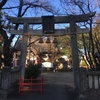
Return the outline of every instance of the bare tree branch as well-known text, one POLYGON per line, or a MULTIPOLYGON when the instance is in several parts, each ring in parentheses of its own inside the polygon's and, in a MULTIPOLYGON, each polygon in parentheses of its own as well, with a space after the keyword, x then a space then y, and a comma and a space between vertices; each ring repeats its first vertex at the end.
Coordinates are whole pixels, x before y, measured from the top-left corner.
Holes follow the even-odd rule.
POLYGON ((20 0, 20 4, 18 12, 18 16, 16 17, 23 17, 21 16, 23 5, 23 0, 20 0))
POLYGON ((0 12, 2 8, 5 4, 6 4, 7 0, 2 0, 0 3, 0 12))
POLYGON ((31 3, 33 2, 29 3, 24 3, 23 0, 20 0, 20 4, 21 4, 23 5, 16 6, 6 7, 2 8, 3 10, 7 9, 11 9, 20 8, 21 6, 25 7, 23 6, 27 6, 24 11, 22 15, 26 14, 25 13, 28 9, 29 8, 41 8, 45 10, 45 11, 52 12, 54 14, 56 14, 55 8, 54 10, 52 5, 51 5, 47 2, 44 3, 40 2, 42 3, 37 2, 31 3))

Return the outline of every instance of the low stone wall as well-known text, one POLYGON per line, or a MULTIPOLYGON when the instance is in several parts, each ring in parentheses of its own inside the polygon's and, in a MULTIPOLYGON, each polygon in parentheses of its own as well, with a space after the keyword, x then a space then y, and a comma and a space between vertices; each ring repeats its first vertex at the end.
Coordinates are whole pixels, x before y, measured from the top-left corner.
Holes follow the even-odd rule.
MULTIPOLYGON (((79 71, 79 82, 80 80, 79 85, 80 88, 79 89, 80 96, 81 94, 83 98, 86 98, 81 100, 85 100, 99 100, 100 96, 97 94, 100 94, 100 71, 89 71, 84 68, 80 68, 79 71)), ((82 99, 78 99, 80 100, 82 99)))
POLYGON ((9 92, 13 90, 12 86, 13 87, 16 83, 18 81, 16 80, 20 78, 20 67, 14 68, 16 69, 11 69, 10 67, 6 66, 2 69, 1 76, 2 76, 1 79, 0 85, 1 83, 0 88, 0 99, 7 99, 7 96, 9 92))
POLYGON ((15 81, 19 79, 21 75, 20 74, 20 67, 18 67, 12 70, 11 71, 11 84, 13 84, 15 82, 17 82, 15 81))
POLYGON ((89 85, 89 89, 100 89, 100 71, 90 71, 87 73, 89 85))

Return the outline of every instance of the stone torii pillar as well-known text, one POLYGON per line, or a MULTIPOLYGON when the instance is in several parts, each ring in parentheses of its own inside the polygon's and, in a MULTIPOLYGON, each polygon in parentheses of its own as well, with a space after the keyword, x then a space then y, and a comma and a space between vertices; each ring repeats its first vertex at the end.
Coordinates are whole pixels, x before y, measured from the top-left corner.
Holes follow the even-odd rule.
MULTIPOLYGON (((70 34, 71 38, 71 42, 72 54, 72 64, 74 72, 74 82, 75 88, 79 88, 78 87, 77 85, 80 85, 76 83, 78 83, 79 78, 78 74, 79 75, 78 71, 79 67, 79 62, 78 53, 77 40, 77 36, 75 35, 78 35, 74 32, 76 32, 76 26, 75 28, 76 24, 75 21, 71 20, 73 21, 70 21, 70 28, 71 36, 70 34)), ((70 17, 73 19, 73 16, 70 17)))
POLYGON ((29 27, 28 28, 28 23, 24 23, 23 34, 22 41, 21 54, 21 65, 20 63, 21 67, 21 77, 24 78, 25 72, 26 60, 27 50, 27 46, 28 36, 24 34, 28 33, 27 32, 29 27))

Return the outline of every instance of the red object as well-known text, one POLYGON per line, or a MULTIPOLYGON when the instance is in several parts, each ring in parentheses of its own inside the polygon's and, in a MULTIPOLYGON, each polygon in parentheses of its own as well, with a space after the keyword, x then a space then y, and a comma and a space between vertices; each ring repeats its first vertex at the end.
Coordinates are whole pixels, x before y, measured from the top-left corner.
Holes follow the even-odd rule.
POLYGON ((19 93, 22 91, 40 91, 42 94, 43 90, 43 86, 45 85, 44 80, 44 78, 38 79, 31 79, 33 78, 28 79, 24 79, 20 78, 19 81, 18 86, 19 84, 19 93))

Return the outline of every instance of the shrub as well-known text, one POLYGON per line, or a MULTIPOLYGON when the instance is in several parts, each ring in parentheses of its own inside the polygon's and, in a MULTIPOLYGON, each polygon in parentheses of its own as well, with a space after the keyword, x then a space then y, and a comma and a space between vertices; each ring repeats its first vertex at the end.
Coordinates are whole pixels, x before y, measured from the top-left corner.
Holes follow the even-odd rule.
POLYGON ((41 64, 33 65, 35 64, 30 63, 25 70, 25 78, 32 78, 30 77, 35 78, 36 78, 40 75, 41 71, 40 72, 41 64))

